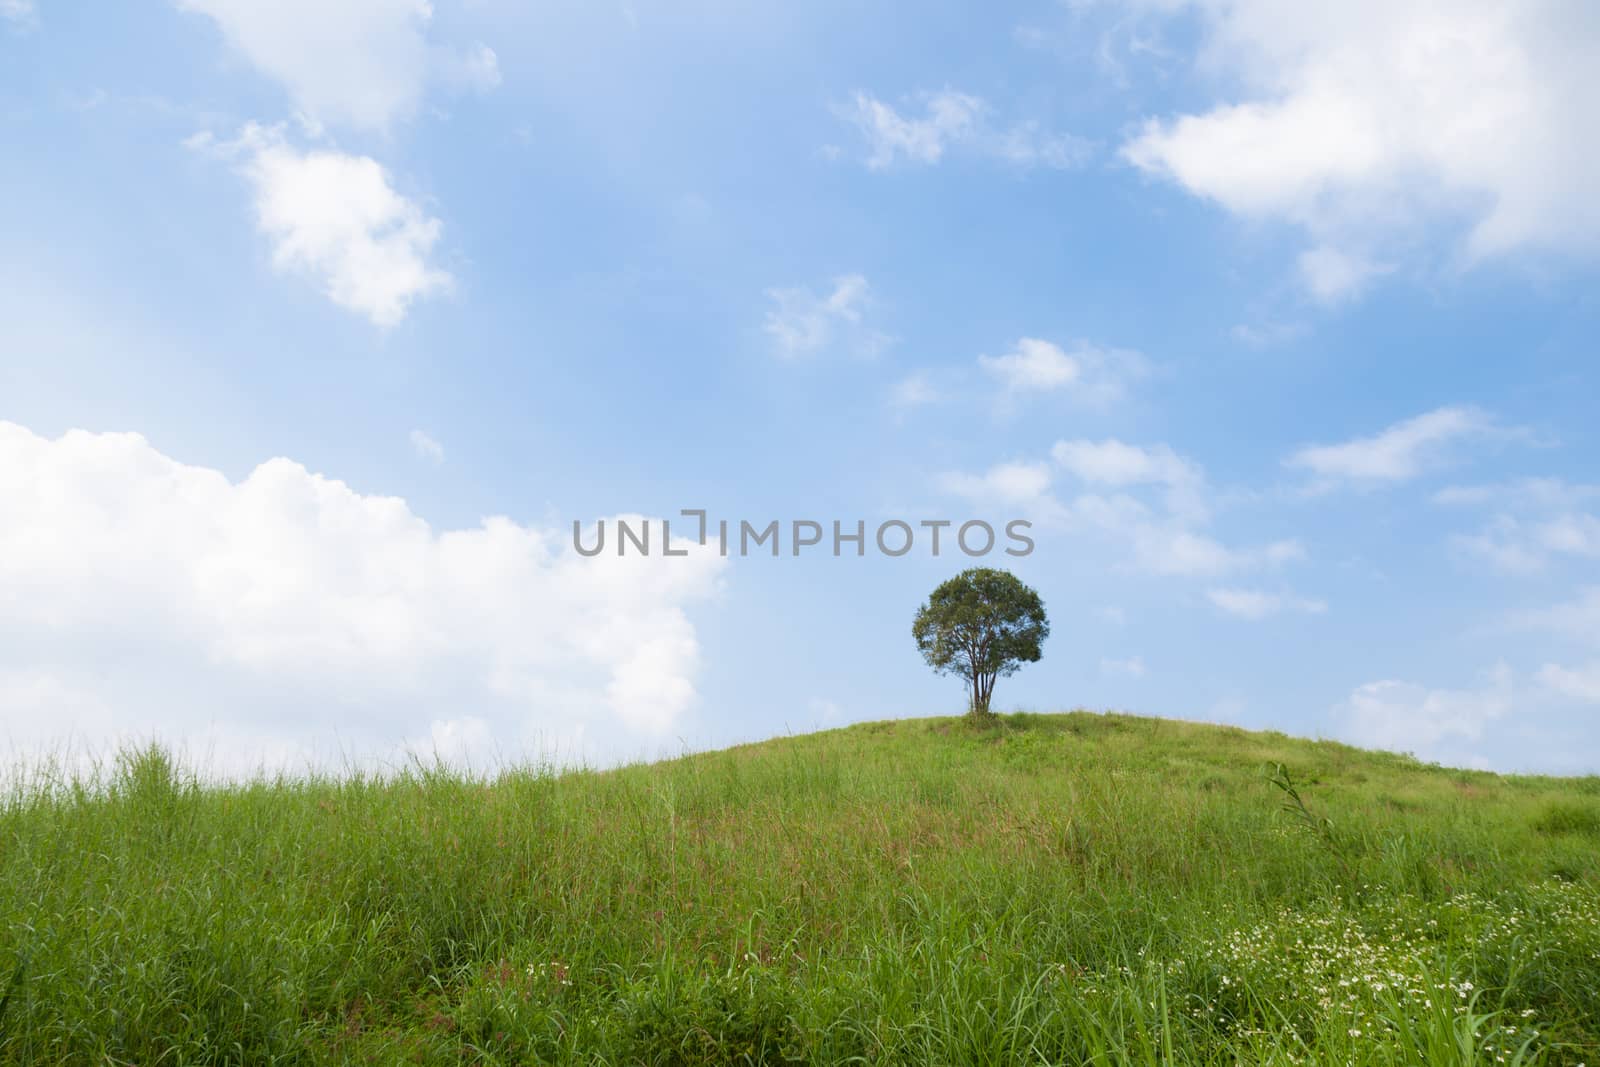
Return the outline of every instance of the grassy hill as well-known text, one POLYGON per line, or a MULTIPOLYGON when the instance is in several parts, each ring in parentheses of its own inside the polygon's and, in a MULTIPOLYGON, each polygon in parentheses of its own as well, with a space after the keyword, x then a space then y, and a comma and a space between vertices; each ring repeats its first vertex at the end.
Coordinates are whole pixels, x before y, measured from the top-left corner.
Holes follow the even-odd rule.
POLYGON ((364 1063, 1416 1063, 1600 1063, 1600 779, 1508 778, 1272 734, 1126 715, 1012 715, 983 730, 950 718, 875 723, 603 773, 508 772, 489 783, 422 768, 397 778, 300 780, 202 788, 155 750, 126 758, 103 781, 15 791, 0 808, 0 1062, 21 1064, 364 1063))

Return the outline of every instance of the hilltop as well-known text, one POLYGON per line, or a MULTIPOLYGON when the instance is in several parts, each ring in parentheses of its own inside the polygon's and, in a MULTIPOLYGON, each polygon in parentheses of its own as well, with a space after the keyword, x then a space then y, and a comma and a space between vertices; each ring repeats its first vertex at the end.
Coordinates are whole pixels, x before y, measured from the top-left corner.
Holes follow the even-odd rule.
POLYGON ((128 755, 106 781, 10 795, 0 813, 0 1063, 890 1063, 1579 1062, 1600 1060, 1600 781, 1441 769, 1401 756, 1222 726, 1078 712, 1003 716, 983 729, 954 718, 877 722, 609 771, 508 771, 487 782, 428 767, 383 780, 356 775, 203 787, 156 749, 128 755))

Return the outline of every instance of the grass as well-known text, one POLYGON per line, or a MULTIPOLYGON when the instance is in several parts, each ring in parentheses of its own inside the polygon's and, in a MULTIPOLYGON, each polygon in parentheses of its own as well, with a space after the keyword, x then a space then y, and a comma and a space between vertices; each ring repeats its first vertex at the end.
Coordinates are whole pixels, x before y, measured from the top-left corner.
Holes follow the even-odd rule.
POLYGON ((981 729, 950 718, 876 723, 608 772, 507 771, 489 782, 425 766, 384 778, 357 775, 204 786, 156 748, 130 754, 92 781, 36 777, 0 802, 0 1064, 837 1064, 1323 1064, 1600 1064, 1600 780, 1494 776, 1279 735, 1123 715, 1006 715, 981 729))

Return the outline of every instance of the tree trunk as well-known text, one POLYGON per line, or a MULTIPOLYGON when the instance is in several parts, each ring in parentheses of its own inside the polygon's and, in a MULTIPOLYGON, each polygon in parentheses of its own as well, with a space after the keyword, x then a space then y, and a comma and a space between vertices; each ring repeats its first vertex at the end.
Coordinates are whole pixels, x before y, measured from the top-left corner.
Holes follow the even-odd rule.
POLYGON ((974 672, 972 679, 972 688, 971 713, 974 717, 980 717, 988 714, 990 701, 995 677, 993 673, 974 672))

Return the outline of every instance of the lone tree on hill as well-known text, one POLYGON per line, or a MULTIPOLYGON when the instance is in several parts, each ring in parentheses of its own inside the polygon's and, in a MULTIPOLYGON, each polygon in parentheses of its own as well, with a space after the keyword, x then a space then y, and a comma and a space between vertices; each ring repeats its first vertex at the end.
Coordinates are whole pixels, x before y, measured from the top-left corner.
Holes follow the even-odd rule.
POLYGON ((1023 662, 1037 662, 1041 657, 1041 646, 1050 631, 1044 605, 1037 592, 1006 571, 987 568, 971 568, 940 584, 916 613, 912 629, 919 651, 937 673, 958 675, 970 684, 970 715, 987 716, 996 677, 1013 674, 1023 662))

